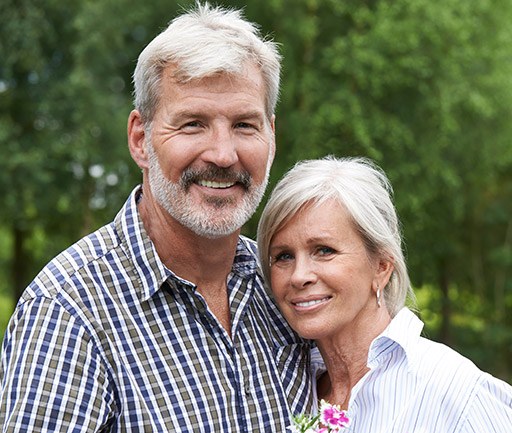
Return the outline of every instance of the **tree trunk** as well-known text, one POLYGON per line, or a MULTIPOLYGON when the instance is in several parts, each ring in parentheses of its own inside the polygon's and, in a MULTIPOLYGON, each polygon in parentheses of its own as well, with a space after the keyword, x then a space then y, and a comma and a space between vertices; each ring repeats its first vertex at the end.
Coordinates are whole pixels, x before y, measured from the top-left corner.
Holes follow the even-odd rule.
POLYGON ((13 249, 12 254, 11 279, 12 283, 12 292, 15 304, 20 297, 27 283, 26 277, 28 270, 27 261, 28 259, 25 253, 25 240, 28 232, 15 225, 12 228, 12 236, 13 240, 12 249, 13 249))

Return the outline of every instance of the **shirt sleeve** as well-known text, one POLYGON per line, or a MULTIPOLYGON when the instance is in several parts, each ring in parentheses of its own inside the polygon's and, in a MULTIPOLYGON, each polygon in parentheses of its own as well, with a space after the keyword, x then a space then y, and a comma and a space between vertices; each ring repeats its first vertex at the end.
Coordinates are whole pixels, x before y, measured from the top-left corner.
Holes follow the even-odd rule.
POLYGON ((467 418, 461 431, 464 433, 508 433, 512 432, 512 386, 494 377, 487 373, 485 373, 472 401, 467 411, 467 418))
POLYGON ((12 318, 4 339, 0 369, 0 426, 4 432, 32 431, 57 432, 90 432, 107 431, 115 410, 114 392, 109 384, 107 372, 101 357, 96 349, 93 341, 82 326, 55 300, 44 298, 37 298, 20 306, 12 318))

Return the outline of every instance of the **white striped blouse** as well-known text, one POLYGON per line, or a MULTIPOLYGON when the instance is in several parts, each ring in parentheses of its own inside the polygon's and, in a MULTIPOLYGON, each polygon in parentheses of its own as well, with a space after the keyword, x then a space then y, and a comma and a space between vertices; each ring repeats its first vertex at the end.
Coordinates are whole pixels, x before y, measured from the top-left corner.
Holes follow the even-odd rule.
POLYGON ((424 324, 408 309, 404 307, 392 321, 385 331, 372 342, 369 352, 368 363, 370 370, 353 388, 347 413, 352 422, 344 432, 375 433, 512 433, 512 386, 480 370, 468 359, 446 346, 420 336, 424 324))

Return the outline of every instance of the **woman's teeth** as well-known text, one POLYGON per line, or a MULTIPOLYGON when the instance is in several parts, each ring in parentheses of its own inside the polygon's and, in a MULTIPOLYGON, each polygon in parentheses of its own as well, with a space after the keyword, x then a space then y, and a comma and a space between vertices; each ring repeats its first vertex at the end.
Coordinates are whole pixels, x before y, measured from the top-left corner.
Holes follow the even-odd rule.
POLYGON ((294 303, 295 306, 302 307, 308 307, 324 302, 330 298, 328 297, 324 297, 326 298, 315 300, 314 300, 303 302, 294 303))

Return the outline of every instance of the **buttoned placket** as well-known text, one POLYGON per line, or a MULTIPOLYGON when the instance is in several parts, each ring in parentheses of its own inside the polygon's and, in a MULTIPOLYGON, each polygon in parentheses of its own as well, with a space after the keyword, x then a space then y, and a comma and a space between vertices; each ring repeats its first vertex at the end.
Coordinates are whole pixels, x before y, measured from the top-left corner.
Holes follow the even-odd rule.
MULTIPOLYGON (((232 334, 231 339, 227 332, 209 308, 204 298, 197 290, 196 286, 183 280, 177 281, 171 277, 169 280, 168 290, 179 290, 185 297, 188 301, 186 307, 191 315, 202 325, 203 329, 210 334, 215 342, 219 346, 219 353, 223 355, 229 368, 227 376, 231 384, 236 391, 237 405, 237 419, 242 429, 240 431, 249 433, 246 407, 248 407, 247 400, 252 398, 251 385, 251 380, 245 373, 250 370, 245 367, 236 344, 239 327, 243 321, 244 316, 249 303, 250 296, 245 297, 243 302, 237 302, 234 299, 230 306, 231 316, 236 318, 232 325, 232 334), (239 311, 240 307, 243 311, 239 311)), ((236 291, 249 290, 249 285, 247 280, 243 279, 242 284, 236 291)))

